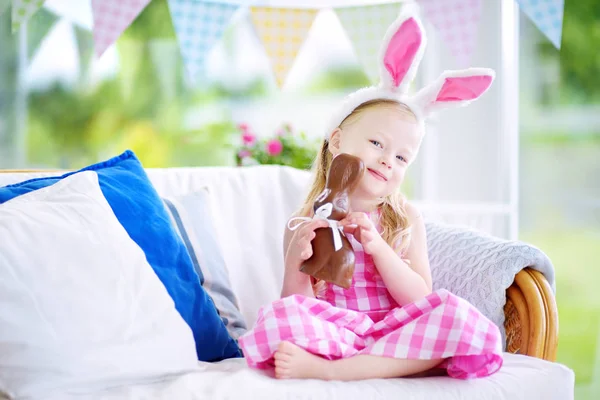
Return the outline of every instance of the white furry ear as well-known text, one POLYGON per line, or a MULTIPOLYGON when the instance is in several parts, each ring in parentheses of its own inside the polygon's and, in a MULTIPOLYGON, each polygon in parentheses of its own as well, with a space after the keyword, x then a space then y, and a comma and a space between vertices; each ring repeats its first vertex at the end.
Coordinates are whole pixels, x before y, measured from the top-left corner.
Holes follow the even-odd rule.
POLYGON ((388 29, 383 39, 380 55, 379 65, 381 82, 380 86, 393 92, 402 93, 406 93, 410 84, 415 77, 419 65, 423 56, 427 41, 425 32, 419 20, 412 9, 408 8, 402 12, 400 16, 388 29))
POLYGON ((487 68, 470 68, 468 69, 453 71, 445 71, 433 82, 419 91, 413 98, 412 102, 418 109, 421 116, 425 118, 431 114, 445 108, 466 106, 477 99, 487 91, 495 78, 495 74, 494 70, 487 68))

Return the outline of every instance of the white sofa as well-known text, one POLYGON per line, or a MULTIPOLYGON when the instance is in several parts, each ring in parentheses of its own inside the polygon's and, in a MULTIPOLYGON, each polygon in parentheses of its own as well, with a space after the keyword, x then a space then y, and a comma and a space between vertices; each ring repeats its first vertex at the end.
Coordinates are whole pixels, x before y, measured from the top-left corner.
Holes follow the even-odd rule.
MULTIPOLYGON (((97 388, 92 392, 77 394, 57 394, 49 398, 65 399, 205 399, 403 399, 573 399, 574 372, 561 364, 522 354, 513 354, 507 350, 502 370, 488 378, 464 381, 443 377, 404 379, 374 380, 344 383, 339 382, 275 380, 268 372, 250 370, 241 357, 214 363, 199 362, 195 370, 173 376, 165 376, 161 381, 150 383, 128 382, 120 386, 108 388, 97 388)), ((298 206, 302 200, 309 176, 306 172, 278 166, 260 166, 241 168, 218 167, 202 168, 154 169, 146 170, 160 196, 177 196, 208 189, 211 209, 219 247, 225 261, 228 277, 247 326, 253 326, 259 306, 279 297, 283 275, 282 266, 282 234, 287 218, 298 206)), ((0 176, 0 187, 35 177, 55 175, 59 172, 5 171, 0 176)), ((510 285, 500 282, 502 293, 510 285)), ((495 240, 481 236, 479 240, 495 240)), ((436 263, 443 261, 444 257, 438 257, 436 263)), ((445 248, 437 243, 437 249, 445 248)))

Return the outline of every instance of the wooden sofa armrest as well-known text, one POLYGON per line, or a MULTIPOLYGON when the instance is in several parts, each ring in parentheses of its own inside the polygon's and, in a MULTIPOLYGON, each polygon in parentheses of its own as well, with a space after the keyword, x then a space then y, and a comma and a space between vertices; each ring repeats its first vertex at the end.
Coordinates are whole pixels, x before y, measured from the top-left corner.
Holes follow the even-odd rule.
POLYGON ((507 344, 506 348, 508 352, 521 354, 536 357, 550 361, 555 361, 556 357, 558 334, 558 312, 554 294, 548 282, 540 272, 526 267, 517 274, 513 283, 507 290, 507 300, 504 308, 506 337, 507 344))

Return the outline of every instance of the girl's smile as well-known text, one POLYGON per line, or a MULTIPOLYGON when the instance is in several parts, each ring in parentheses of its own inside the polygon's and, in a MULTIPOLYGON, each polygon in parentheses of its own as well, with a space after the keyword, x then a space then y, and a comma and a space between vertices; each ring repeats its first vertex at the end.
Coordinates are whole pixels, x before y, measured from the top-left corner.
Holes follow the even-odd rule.
POLYGON ((368 172, 376 179, 387 183, 388 179, 385 175, 378 171, 374 170, 370 168, 367 168, 368 172))

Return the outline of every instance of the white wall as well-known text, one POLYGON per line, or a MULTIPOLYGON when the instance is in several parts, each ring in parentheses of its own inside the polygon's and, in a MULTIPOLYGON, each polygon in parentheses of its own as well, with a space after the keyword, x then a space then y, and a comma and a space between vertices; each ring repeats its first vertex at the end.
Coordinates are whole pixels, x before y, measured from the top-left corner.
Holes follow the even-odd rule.
MULTIPOLYGON (((438 140, 437 151, 438 160, 436 170, 438 178, 438 186, 435 200, 445 201, 500 201, 504 194, 499 191, 498 179, 502 179, 501 163, 509 160, 499 160, 498 147, 501 143, 502 133, 501 114, 503 73, 502 68, 500 2, 484 1, 480 26, 478 44, 472 58, 471 65, 494 68, 496 72, 496 78, 491 88, 477 101, 466 107, 443 111, 431 125, 431 137, 438 140)), ((429 34, 435 45, 427 50, 438 52, 438 61, 427 65, 435 77, 444 70, 459 68, 442 41, 441 42, 435 32, 429 34)), ((425 64, 433 57, 423 59, 425 64)))
MULTIPOLYGON (((506 2, 484 1, 477 44, 470 66, 493 68, 496 72, 496 78, 491 88, 479 100, 464 108, 446 110, 430 123, 430 131, 425 143, 420 165, 420 176, 424 182, 420 195, 427 200, 439 203, 502 203, 498 207, 510 210, 512 217, 497 216, 494 233, 502 236, 516 238, 517 227, 518 149, 518 26, 518 9, 512 1, 506 2)), ((431 45, 423 62, 422 73, 429 75, 425 79, 432 79, 444 70, 460 68, 436 32, 430 28, 431 45)))

